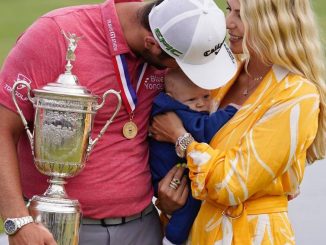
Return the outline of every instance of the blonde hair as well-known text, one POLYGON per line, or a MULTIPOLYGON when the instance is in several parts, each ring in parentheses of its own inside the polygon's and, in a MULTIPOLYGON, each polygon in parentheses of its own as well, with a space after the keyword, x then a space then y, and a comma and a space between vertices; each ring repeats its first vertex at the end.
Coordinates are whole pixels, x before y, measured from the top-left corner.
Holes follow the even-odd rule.
POLYGON ((173 95, 173 93, 176 87, 194 87, 192 88, 199 87, 193 83, 180 68, 168 68, 165 74, 164 79, 165 88, 165 92, 169 93, 173 95))
POLYGON ((312 144, 308 149, 306 158, 308 163, 312 163, 316 160, 324 158, 326 149, 325 137, 326 129, 326 108, 325 63, 324 51, 322 47, 314 14, 309 0, 239 0, 240 4, 240 15, 244 24, 245 30, 243 45, 244 56, 248 65, 250 56, 249 49, 254 50, 256 55, 261 58, 266 65, 276 64, 286 68, 293 73, 301 75, 315 84, 320 94, 320 110, 317 134, 312 144))

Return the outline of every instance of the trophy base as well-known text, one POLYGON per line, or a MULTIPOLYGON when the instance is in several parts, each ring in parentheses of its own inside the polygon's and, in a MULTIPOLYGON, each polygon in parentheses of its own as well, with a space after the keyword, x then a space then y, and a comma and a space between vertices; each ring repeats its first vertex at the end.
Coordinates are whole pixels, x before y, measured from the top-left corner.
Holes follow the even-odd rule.
POLYGON ((42 223, 52 234, 58 245, 78 245, 79 237, 79 232, 81 217, 81 208, 79 202, 76 200, 72 200, 65 198, 56 198, 45 196, 34 196, 27 205, 31 215, 37 223, 42 223))

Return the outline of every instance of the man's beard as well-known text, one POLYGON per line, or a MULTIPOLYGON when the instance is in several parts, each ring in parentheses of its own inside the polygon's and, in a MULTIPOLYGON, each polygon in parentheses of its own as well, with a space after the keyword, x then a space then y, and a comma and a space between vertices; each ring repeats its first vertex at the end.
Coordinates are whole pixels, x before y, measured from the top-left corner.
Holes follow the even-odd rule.
POLYGON ((163 70, 167 68, 168 67, 161 62, 165 59, 166 59, 166 56, 161 54, 159 56, 155 56, 151 55, 148 49, 146 49, 137 55, 141 56, 149 65, 155 66, 154 67, 159 70, 163 70))

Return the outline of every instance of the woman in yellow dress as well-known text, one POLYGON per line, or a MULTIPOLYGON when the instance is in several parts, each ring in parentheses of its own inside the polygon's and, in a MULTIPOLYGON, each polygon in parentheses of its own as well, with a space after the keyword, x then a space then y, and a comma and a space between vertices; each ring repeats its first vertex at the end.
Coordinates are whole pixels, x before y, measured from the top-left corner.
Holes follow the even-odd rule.
POLYGON ((221 108, 231 103, 237 104, 242 107, 237 113, 215 136, 209 144, 197 142, 188 134, 175 114, 169 113, 155 118, 151 129, 156 139, 175 142, 179 154, 185 149, 191 182, 192 193, 194 197, 203 200, 201 208, 195 221, 187 243, 193 245, 295 244, 294 234, 287 214, 288 197, 297 193, 305 171, 306 164, 325 157, 325 133, 326 129, 325 106, 325 70, 323 54, 312 10, 308 0, 228 0, 227 24, 231 50, 236 54, 242 54, 243 58, 236 76, 225 86, 215 91, 215 106, 221 108))

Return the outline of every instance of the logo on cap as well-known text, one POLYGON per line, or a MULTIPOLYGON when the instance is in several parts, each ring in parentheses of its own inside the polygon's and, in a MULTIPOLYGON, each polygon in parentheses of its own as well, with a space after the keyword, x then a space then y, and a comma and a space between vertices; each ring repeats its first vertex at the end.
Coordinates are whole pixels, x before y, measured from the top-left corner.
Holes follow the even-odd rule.
POLYGON ((155 31, 156 36, 161 44, 163 44, 168 52, 169 52, 173 55, 178 57, 183 54, 183 53, 178 50, 169 44, 164 38, 159 29, 160 28, 157 28, 153 31, 155 31))
POLYGON ((232 52, 226 44, 224 42, 224 46, 227 51, 227 52, 230 57, 232 61, 232 63, 236 64, 235 58, 232 52))
POLYGON ((222 47, 224 43, 225 39, 225 37, 223 41, 221 41, 223 42, 216 45, 215 46, 215 47, 211 49, 204 52, 204 56, 206 56, 206 57, 214 53, 216 54, 214 55, 217 55, 222 47))

